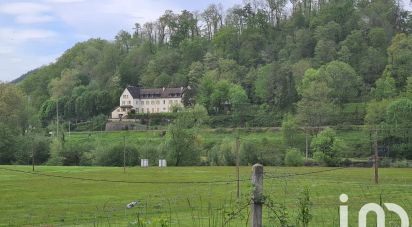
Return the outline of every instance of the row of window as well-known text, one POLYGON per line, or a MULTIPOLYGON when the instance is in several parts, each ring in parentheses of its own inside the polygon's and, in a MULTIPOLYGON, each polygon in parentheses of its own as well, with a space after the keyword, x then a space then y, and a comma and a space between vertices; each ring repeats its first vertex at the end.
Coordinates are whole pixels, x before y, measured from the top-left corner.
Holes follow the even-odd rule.
MULTIPOLYGON (((158 113, 160 112, 160 108, 145 108, 147 109, 143 108, 136 108, 136 113, 140 113, 138 112, 141 111, 141 113, 158 113)), ((128 110, 125 108, 121 108, 117 109, 117 112, 125 112, 128 110)), ((168 111, 171 109, 163 107, 163 111, 168 111)))
MULTIPOLYGON (((138 112, 141 111, 141 113, 158 113, 160 112, 160 108, 145 108, 147 109, 143 108, 139 109, 140 108, 136 108, 136 113, 140 113, 138 112)), ((164 106, 163 111, 166 111, 166 109, 164 106)))
MULTIPOLYGON (((154 104, 158 105, 160 104, 160 100, 155 100, 157 101, 151 100, 153 101, 146 101, 146 102, 145 104, 145 101, 141 101, 140 100, 140 105, 144 106, 142 105, 148 105, 152 104, 150 105, 156 105, 154 104)), ((168 103, 171 104, 175 103, 176 105, 179 101, 177 100, 169 100, 168 103)), ((126 101, 122 101, 122 105, 126 105, 126 101)), ((131 101, 127 101, 127 104, 130 105, 131 105, 131 101)), ((166 104, 166 100, 163 100, 163 104, 166 104)), ((139 103, 139 101, 136 101, 136 105, 138 105, 139 103)))

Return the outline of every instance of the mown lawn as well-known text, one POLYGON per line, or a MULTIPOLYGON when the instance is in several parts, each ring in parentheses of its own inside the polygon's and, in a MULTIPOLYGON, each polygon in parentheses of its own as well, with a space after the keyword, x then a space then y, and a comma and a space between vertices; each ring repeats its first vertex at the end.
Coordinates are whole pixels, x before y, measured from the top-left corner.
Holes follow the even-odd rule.
MULTIPOLYGON (((161 169, 154 167, 145 169, 137 167, 127 168, 124 174, 122 168, 114 167, 54 167, 44 166, 36 167, 36 173, 67 177, 55 177, 3 170, 4 168, 31 172, 31 166, 0 166, 0 204, 0 226, 139 226, 136 222, 153 223, 146 226, 158 226, 167 222, 169 226, 221 226, 228 218, 230 213, 237 214, 240 207, 236 205, 235 167, 170 167, 161 169), (134 200, 140 201, 138 207, 126 210, 125 205, 134 200), (106 181, 79 180, 73 178, 83 178, 106 181)), ((275 167, 265 167, 265 195, 270 197, 275 202, 285 206, 291 220, 295 219, 298 206, 297 199, 304 187, 309 188, 313 205, 311 211, 313 216, 310 226, 339 226, 339 194, 346 193, 349 197, 350 224, 355 227, 357 222, 357 213, 363 204, 371 202, 381 203, 388 202, 396 203, 404 208, 412 219, 412 169, 380 169, 380 185, 373 184, 373 170, 365 168, 330 169, 319 167, 314 168, 304 167, 297 168, 275 167), (285 177, 297 173, 302 175, 285 177)), ((247 204, 250 187, 249 177, 252 167, 241 167, 241 204, 247 204)), ((246 226, 248 212, 248 208, 240 212, 225 226, 246 226)), ((387 226, 396 226, 397 217, 387 211, 387 226)), ((270 227, 268 215, 272 215, 271 210, 264 206, 265 224, 270 227)))

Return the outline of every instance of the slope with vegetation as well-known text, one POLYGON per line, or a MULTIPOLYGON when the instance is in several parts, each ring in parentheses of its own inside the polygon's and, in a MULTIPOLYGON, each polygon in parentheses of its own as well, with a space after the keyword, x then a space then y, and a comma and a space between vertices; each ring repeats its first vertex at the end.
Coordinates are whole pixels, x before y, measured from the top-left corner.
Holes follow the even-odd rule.
MULTIPOLYGON (((155 21, 136 25, 133 33, 121 30, 112 41, 93 39, 77 44, 66 52, 54 63, 29 72, 14 85, 1 84, 0 103, 1 132, 4 136, 1 142, 0 163, 14 163, 21 157, 28 157, 29 141, 37 147, 46 146, 50 142, 50 154, 43 149, 45 162, 50 155, 52 163, 65 164, 61 154, 66 149, 64 133, 52 139, 42 136, 48 132, 57 132, 56 116, 59 109, 60 132, 68 130, 68 122, 95 122, 89 129, 96 129, 117 103, 119 95, 126 85, 134 85, 146 87, 190 86, 191 90, 185 96, 184 103, 187 109, 176 113, 175 120, 168 128, 162 150, 164 156, 170 156, 177 151, 195 152, 202 143, 197 129, 208 125, 215 127, 264 127, 283 126, 290 131, 286 147, 303 149, 311 147, 310 155, 329 165, 335 165, 344 152, 350 153, 355 157, 370 155, 369 149, 353 150, 352 141, 341 141, 331 129, 321 132, 326 126, 351 128, 355 125, 365 128, 364 135, 377 133, 377 138, 391 158, 412 159, 412 38, 410 34, 412 23, 410 12, 402 8, 397 1, 354 1, 344 0, 322 1, 292 1, 290 10, 286 0, 256 0, 234 6, 225 12, 217 5, 211 5, 198 15, 185 10, 179 13, 167 11, 155 21), (308 146, 302 148, 292 141, 303 131, 306 135, 308 146), (204 115, 209 121, 197 124, 204 115), (200 110, 203 116, 189 114, 200 110), (14 102, 10 97, 18 98, 21 102, 14 102), (26 136, 37 139, 25 141, 26 136), (186 123, 188 119, 195 122, 190 125, 186 123)), ((196 163, 185 159, 189 154, 176 152, 182 157, 174 156, 174 165, 191 165, 196 163)))

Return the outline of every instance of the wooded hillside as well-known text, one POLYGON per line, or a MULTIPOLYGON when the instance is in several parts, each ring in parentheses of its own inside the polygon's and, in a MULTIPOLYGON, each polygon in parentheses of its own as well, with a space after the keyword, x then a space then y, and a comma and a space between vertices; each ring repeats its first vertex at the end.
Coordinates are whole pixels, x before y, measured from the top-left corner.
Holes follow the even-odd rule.
MULTIPOLYGON (((18 129, 24 132, 28 125, 37 125, 37 128, 54 127, 57 103, 61 122, 77 122, 104 119, 118 103, 119 95, 127 85, 147 87, 191 87, 185 98, 185 107, 191 107, 199 104, 205 108, 214 127, 269 127, 287 125, 303 127, 313 136, 320 132, 321 126, 364 125, 371 131, 381 130, 382 139, 400 157, 412 158, 412 37, 412 23, 411 12, 404 10, 396 0, 357 1, 345 0, 320 1, 298 0, 252 0, 246 4, 225 10, 218 5, 211 5, 202 12, 177 12, 167 11, 155 21, 136 25, 132 34, 121 29, 113 41, 93 39, 77 44, 66 52, 54 63, 29 72, 17 84, 18 89, 12 92, 23 92, 21 107, 31 113, 20 117, 18 129)), ((0 95, 0 105, 10 105, 4 97, 0 95)))

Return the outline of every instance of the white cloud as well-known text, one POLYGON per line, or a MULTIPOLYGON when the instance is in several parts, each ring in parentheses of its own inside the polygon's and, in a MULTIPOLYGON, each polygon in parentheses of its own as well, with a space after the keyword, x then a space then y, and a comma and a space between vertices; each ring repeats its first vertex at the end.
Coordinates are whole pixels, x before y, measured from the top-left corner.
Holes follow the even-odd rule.
POLYGON ((22 29, 4 28, 0 28, 0 44, 21 44, 29 41, 38 40, 50 40, 57 36, 57 33, 56 33, 52 31, 40 29, 22 29))
POLYGON ((55 19, 51 16, 47 15, 41 15, 31 14, 33 15, 27 14, 29 15, 20 15, 16 16, 16 23, 27 24, 43 23, 46 22, 52 21, 55 19))
POLYGON ((35 3, 27 2, 13 2, 15 3, 0 4, 0 13, 6 14, 14 16, 15 22, 21 24, 31 24, 48 22, 54 20, 53 16, 46 15, 52 11, 51 6, 44 4, 35 3))
POLYGON ((0 13, 2 13, 14 15, 31 14, 35 14, 47 12, 51 10, 51 7, 45 4, 34 3, 28 2, 13 2, 15 3, 10 3, 0 4, 0 13))

